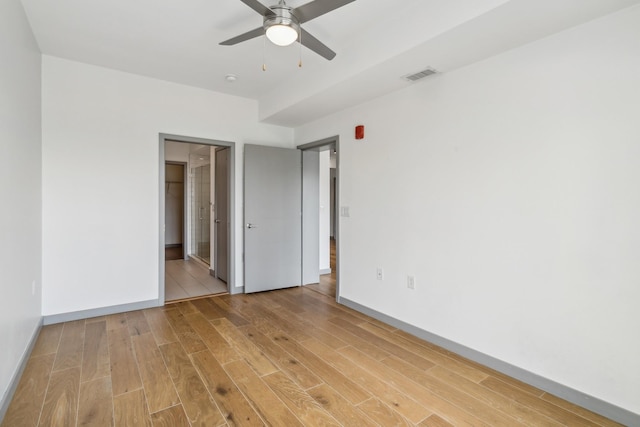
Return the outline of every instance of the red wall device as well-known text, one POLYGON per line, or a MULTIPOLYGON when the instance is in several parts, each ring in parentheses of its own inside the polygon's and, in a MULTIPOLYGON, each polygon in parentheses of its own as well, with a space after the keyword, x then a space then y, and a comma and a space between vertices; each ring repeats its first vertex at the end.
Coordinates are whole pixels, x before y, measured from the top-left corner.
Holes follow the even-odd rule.
POLYGON ((359 140, 364 138, 364 127, 363 125, 359 125, 355 127, 355 139, 359 140))

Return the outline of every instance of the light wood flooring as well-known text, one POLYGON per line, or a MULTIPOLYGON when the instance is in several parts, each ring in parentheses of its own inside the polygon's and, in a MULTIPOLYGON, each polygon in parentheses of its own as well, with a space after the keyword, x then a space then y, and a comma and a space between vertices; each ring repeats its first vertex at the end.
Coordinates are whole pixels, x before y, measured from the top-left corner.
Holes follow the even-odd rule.
POLYGON ((331 298, 302 286, 283 290, 249 295, 220 296, 176 303, 168 306, 47 326, 41 332, 2 426, 113 426, 303 426, 330 425, 353 426, 612 426, 616 423, 456 355, 336 303, 331 298))
POLYGON ((210 275, 207 267, 193 259, 185 260, 179 260, 171 260, 165 262, 165 300, 166 302, 223 293, 227 292, 227 284, 210 275))

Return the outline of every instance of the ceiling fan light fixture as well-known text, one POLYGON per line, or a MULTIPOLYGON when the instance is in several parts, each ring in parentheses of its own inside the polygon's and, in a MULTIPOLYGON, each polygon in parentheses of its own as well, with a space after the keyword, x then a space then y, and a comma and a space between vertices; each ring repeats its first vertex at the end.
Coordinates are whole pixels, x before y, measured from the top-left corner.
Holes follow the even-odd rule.
POLYGON ((283 24, 281 23, 272 25, 266 28, 266 37, 273 43, 279 46, 286 46, 290 45, 295 42, 298 38, 299 34, 297 30, 291 25, 283 24))

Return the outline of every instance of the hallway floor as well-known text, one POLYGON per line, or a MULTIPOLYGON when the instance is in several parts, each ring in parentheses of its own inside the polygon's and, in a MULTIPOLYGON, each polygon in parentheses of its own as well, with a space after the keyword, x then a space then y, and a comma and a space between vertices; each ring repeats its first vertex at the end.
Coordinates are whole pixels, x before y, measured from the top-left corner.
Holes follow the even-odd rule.
POLYGON ((165 302, 173 301, 223 293, 227 293, 227 285, 222 281, 210 275, 208 269, 203 265, 194 260, 174 260, 166 261, 165 266, 165 302))
POLYGON ((329 274, 320 275, 320 280, 318 284, 305 285, 305 287, 309 289, 320 293, 335 299, 336 295, 336 242, 333 238, 330 241, 330 263, 331 273, 329 274))

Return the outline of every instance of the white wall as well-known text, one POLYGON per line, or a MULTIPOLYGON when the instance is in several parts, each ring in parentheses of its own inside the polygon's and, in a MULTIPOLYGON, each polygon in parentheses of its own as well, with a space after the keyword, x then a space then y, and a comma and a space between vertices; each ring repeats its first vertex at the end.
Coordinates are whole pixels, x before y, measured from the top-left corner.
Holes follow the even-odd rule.
POLYGON ((350 207, 350 218, 341 218, 341 296, 446 338, 640 414, 640 341, 637 337, 640 320, 640 193, 637 186, 640 181, 640 8, 635 7, 447 74, 440 75, 369 103, 334 115, 295 130, 298 144, 340 134, 340 205, 350 207), (352 129, 358 124, 366 125, 366 139, 355 142, 352 129), (416 290, 406 288, 406 275, 416 275, 416 290), (376 266, 385 268, 385 281, 376 281, 376 266))
POLYGON ((3 64, 0 69, 0 151, 2 158, 0 169, 0 278, 0 333, 0 396, 4 399, 10 382, 40 321, 41 305, 41 264, 42 260, 41 239, 41 119, 40 98, 41 76, 41 56, 20 2, 16 0, 3 0, 0 4, 0 55, 3 64))
POLYGON ((50 315, 149 300, 158 299, 159 173, 159 133, 165 133, 236 142, 236 284, 242 285, 242 153, 244 143, 292 147, 293 133, 290 129, 257 123, 257 102, 52 57, 43 56, 43 137, 43 315, 50 315))
POLYGON ((320 208, 319 217, 319 266, 321 274, 330 271, 330 193, 330 166, 330 150, 326 150, 319 153, 319 204, 320 208))

